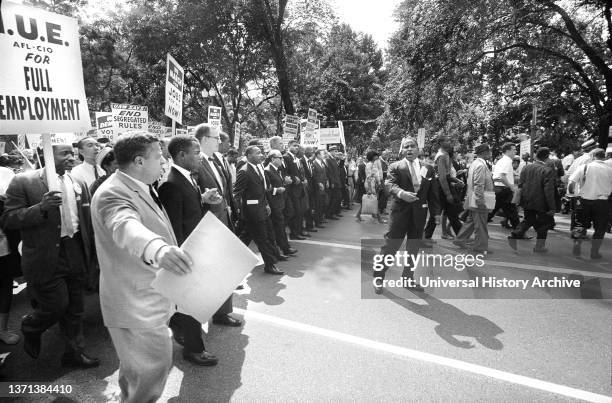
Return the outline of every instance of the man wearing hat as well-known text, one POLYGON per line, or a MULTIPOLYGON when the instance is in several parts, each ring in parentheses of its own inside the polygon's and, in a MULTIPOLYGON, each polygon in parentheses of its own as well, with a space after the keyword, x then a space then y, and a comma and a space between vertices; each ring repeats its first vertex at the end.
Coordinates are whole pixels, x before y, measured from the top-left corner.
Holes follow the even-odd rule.
MULTIPOLYGON (((587 233, 580 230, 583 228, 588 228, 583 223, 583 213, 582 202, 578 196, 580 189, 580 184, 575 184, 574 190, 576 191, 572 194, 569 190, 565 195, 570 198, 571 219, 570 226, 570 230, 574 239, 584 237, 587 233)), ((579 169, 592 160, 590 152, 596 148, 596 141, 592 138, 582 143, 581 148, 584 153, 580 157, 576 158, 569 168, 566 173, 568 178, 572 176, 579 169)))
POLYGON ((469 167, 467 182, 466 198, 464 202, 464 209, 469 211, 468 217, 453 242, 456 245, 462 248, 466 247, 469 237, 474 233, 474 240, 472 247, 475 252, 482 253, 488 253, 488 233, 487 222, 489 210, 485 202, 485 192, 494 192, 494 185, 491 172, 486 161, 490 159, 492 154, 488 144, 481 144, 476 146, 474 152, 476 157, 469 167))
POLYGON ((105 171, 105 175, 101 176, 92 183, 90 187, 90 192, 93 198, 94 193, 103 182, 110 177, 111 174, 115 172, 118 167, 115 158, 114 152, 112 148, 107 146, 100 151, 96 157, 96 164, 101 167, 105 171))
POLYGON ((74 165, 74 158, 72 144, 53 145, 53 151, 54 163, 60 190, 50 190, 45 168, 16 175, 7 189, 3 221, 6 228, 20 230, 23 244, 22 270, 28 285, 28 290, 36 305, 33 312, 23 318, 21 327, 24 337, 24 349, 32 358, 39 358, 42 334, 57 322, 66 343, 61 362, 63 366, 87 368, 99 366, 99 360, 85 355, 82 320, 84 309, 83 286, 85 275, 94 265, 93 231, 90 214, 90 196, 85 182, 71 176, 68 172, 74 165))

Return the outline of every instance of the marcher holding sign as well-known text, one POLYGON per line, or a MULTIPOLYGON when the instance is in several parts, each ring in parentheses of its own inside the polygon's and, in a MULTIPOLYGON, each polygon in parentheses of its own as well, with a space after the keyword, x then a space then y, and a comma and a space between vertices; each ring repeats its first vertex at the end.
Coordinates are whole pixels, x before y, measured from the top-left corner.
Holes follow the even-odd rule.
POLYGON ((144 106, 111 103, 112 114, 113 118, 113 128, 115 135, 120 135, 130 131, 148 131, 148 107, 144 106))
POLYGON ((84 89, 77 20, 72 18, 2 0, 0 18, 0 126, 0 134, 64 132, 88 130, 91 126, 87 102, 84 89))

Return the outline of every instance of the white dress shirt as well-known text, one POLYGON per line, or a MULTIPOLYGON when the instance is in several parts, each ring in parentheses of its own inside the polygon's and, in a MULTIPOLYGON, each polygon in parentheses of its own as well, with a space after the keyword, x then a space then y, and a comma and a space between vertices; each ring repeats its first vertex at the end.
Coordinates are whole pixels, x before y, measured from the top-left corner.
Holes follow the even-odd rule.
POLYGON ((175 164, 172 164, 172 166, 186 178, 189 182, 193 184, 194 182, 191 172, 175 164))
POLYGON ((15 174, 12 169, 5 167, 0 167, 0 195, 2 195, 6 194, 6 191, 11 181, 15 175, 15 174))
POLYGON ((209 166, 213 172, 218 183, 219 183, 220 187, 220 193, 224 193, 224 183, 219 172, 218 171, 214 163, 208 159, 209 157, 205 153, 201 152, 201 154, 203 158, 209 166))
POLYGON ((498 161, 495 165, 493 170, 494 186, 507 186, 499 180, 501 174, 505 174, 506 179, 509 183, 512 189, 514 185, 514 170, 512 166, 512 158, 504 154, 498 161))
POLYGON ((75 178, 85 182, 89 188, 96 179, 94 168, 98 173, 98 177, 103 176, 106 174, 104 170, 97 165, 93 165, 85 161, 82 162, 82 163, 74 167, 70 172, 71 176, 75 178))
POLYGON ((569 181, 577 184, 582 184, 579 190, 578 195, 584 199, 589 200, 608 200, 608 198, 612 192, 612 168, 602 160, 596 160, 586 164, 586 175, 585 172, 585 166, 579 169, 575 170, 569 179, 569 181))

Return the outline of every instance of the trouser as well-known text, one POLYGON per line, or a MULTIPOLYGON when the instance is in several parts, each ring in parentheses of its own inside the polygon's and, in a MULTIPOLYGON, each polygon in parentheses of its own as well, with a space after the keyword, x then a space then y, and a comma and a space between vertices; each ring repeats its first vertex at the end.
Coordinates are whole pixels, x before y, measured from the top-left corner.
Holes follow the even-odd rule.
POLYGON ((587 227, 592 223, 594 231, 593 236, 593 240, 599 240, 603 239, 610 219, 610 206, 608 200, 590 200, 582 199, 582 213, 583 221, 579 224, 582 226, 576 228, 576 232, 579 232, 583 238, 586 234, 587 227))
POLYGON ((307 204, 304 213, 304 224, 305 228, 312 229, 315 224, 313 211, 315 210, 316 202, 314 192, 309 187, 314 185, 310 184, 307 192, 306 197, 307 204))
POLYGON ((288 225, 292 236, 299 236, 302 232, 303 226, 304 204, 302 199, 302 195, 292 193, 288 199, 290 200, 290 216, 288 221, 288 225))
POLYGON ((350 200, 349 187, 345 186, 341 188, 341 206, 342 206, 346 208, 350 207, 350 200))
POLYGON ((22 319, 22 331, 29 333, 41 334, 50 327, 59 322, 61 333, 65 341, 65 354, 82 352, 84 345, 84 341, 82 325, 82 318, 84 310, 84 296, 83 298, 85 260, 82 240, 79 232, 72 238, 65 237, 60 240, 59 257, 54 274, 47 281, 39 281, 35 278, 26 278, 28 285, 28 291, 32 298, 36 302, 34 311, 22 319))
POLYGON ((590 223, 587 219, 585 215, 583 199, 579 197, 572 197, 570 200, 570 207, 571 211, 570 222, 570 229, 572 238, 577 239, 582 238, 586 236, 586 230, 590 228, 590 223))
POLYGON ((384 187, 379 190, 378 195, 378 211, 379 213, 383 213, 386 209, 388 201, 388 196, 386 191, 384 187))
POLYGON ((120 362, 119 371, 119 384, 122 396, 120 401, 128 403, 152 403, 157 401, 162 394, 170 370, 172 366, 172 344, 167 326, 163 325, 152 328, 108 328, 114 346, 120 362))
POLYGON ((333 217, 336 213, 337 215, 341 209, 340 207, 341 199, 341 195, 340 188, 336 187, 329 189, 329 197, 327 209, 326 213, 326 217, 329 218, 333 217))
POLYGON ((285 221, 282 209, 276 208, 271 208, 270 220, 272 224, 273 228, 274 236, 276 244, 283 252, 286 252, 290 247, 287 237, 285 227, 285 221))
POLYGON ((258 221, 247 221, 247 228, 253 240, 257 246, 261 254, 266 266, 274 265, 277 261, 277 250, 273 240, 270 236, 272 224, 269 218, 258 221))
POLYGON ((496 201, 494 209, 489 213, 488 218, 489 220, 493 218, 498 210, 501 208, 505 216, 510 222, 512 228, 516 228, 520 221, 518 215, 517 209, 515 204, 511 203, 513 196, 513 191, 507 187, 503 186, 495 186, 496 201))
MULTIPOLYGON (((381 249, 380 254, 384 256, 389 255, 395 255, 406 238, 406 250, 409 256, 409 264, 403 268, 402 277, 413 278, 414 274, 414 260, 412 257, 417 255, 422 244, 421 237, 422 239, 427 209, 419 200, 413 203, 391 211, 389 222, 389 229, 385 236, 385 243, 381 249)), ((385 265, 381 270, 374 270, 373 275, 376 278, 384 278, 389 266, 385 265)))
MULTIPOLYGON (((441 202, 443 210, 443 214, 446 215, 455 234, 458 234, 462 226, 459 216, 462 208, 458 203, 450 203, 446 200, 444 198, 441 202)), ((426 225, 424 232, 424 237, 427 239, 431 239, 436 228, 435 217, 430 210, 429 218, 426 225)))
POLYGON ((544 212, 534 210, 524 209, 524 218, 517 228, 511 232, 516 238, 523 238, 529 228, 533 227, 537 235, 537 239, 542 240, 546 240, 548 230, 553 222, 553 216, 549 215, 544 212))
POLYGON ((196 319, 189 315, 177 312, 170 318, 169 325, 177 340, 181 340, 186 352, 201 353, 205 350, 205 347, 202 336, 202 324, 196 319))
POLYGON ((455 243, 462 244, 466 244, 470 236, 474 234, 473 248, 478 251, 484 251, 488 250, 488 238, 489 240, 487 223, 488 215, 488 211, 484 210, 468 210, 468 214, 465 221, 455 239, 455 243))
POLYGON ((315 202, 314 217, 314 221, 317 226, 322 224, 324 214, 326 210, 326 203, 327 195, 325 191, 319 190, 315 192, 315 202))

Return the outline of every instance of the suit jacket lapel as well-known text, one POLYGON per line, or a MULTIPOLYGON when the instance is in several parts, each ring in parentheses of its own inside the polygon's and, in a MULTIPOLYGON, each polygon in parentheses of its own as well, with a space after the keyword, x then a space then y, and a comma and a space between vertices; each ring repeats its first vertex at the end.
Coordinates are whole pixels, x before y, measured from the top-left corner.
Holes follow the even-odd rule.
MULTIPOLYGON (((201 164, 209 175, 210 175, 217 185, 217 189, 220 194, 223 195, 223 189, 224 189, 218 181, 216 177, 209 164, 213 163, 215 163, 211 161, 204 158, 201 164)), ((214 161, 214 157, 212 157, 213 159, 214 161)))
POLYGON ((143 189, 129 177, 117 170, 117 173, 115 173, 124 184, 138 195, 157 215, 168 223, 170 223, 169 219, 165 213, 165 211, 161 210, 152 198, 150 194, 143 189))

